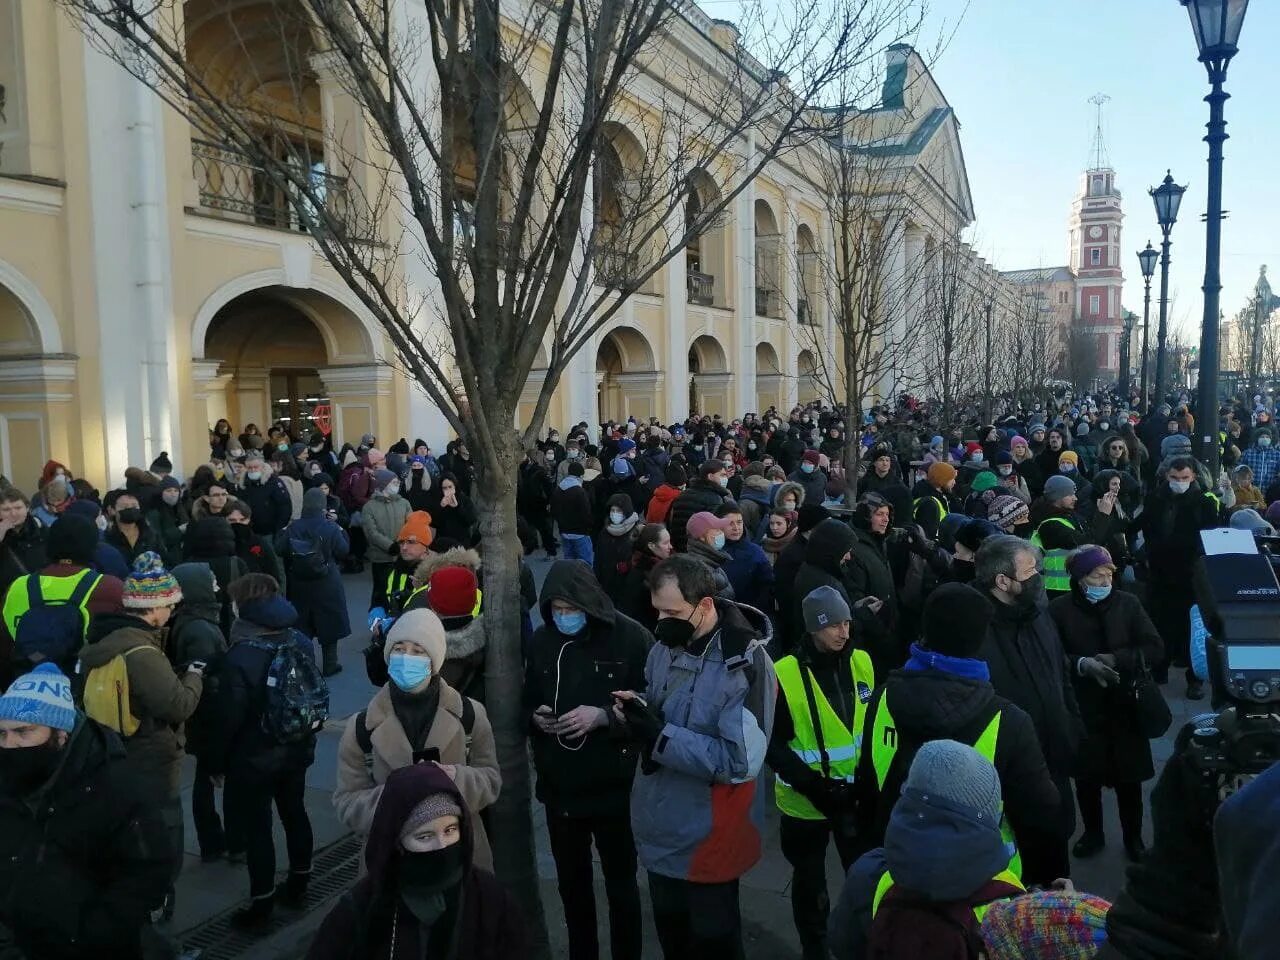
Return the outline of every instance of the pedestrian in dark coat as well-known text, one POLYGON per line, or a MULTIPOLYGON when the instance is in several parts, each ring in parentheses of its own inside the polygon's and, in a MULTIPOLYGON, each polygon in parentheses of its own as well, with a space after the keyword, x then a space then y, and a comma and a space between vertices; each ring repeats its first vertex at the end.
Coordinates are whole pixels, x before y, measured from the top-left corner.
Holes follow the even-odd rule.
POLYGON ((1090 545, 1071 553, 1066 564, 1071 577, 1071 592, 1052 601, 1049 610, 1071 665, 1071 674, 1085 731, 1072 768, 1085 833, 1072 849, 1075 857, 1088 857, 1103 849, 1102 789, 1106 785, 1115 789, 1126 853, 1131 860, 1139 860, 1145 849, 1142 837, 1143 803, 1140 785, 1155 776, 1150 743, 1143 733, 1135 712, 1133 689, 1151 664, 1159 663, 1164 649, 1160 637, 1136 595, 1112 589, 1115 568, 1109 553, 1102 547, 1090 545))
POLYGON ((893 516, 891 504, 880 494, 868 493, 860 498, 853 516, 854 539, 848 562, 842 565, 841 573, 849 603, 856 608, 853 613, 858 645, 871 654, 877 676, 882 676, 902 665, 906 651, 898 636, 899 608, 896 585, 887 550, 893 516))
POLYGON ((260 455, 252 454, 246 461, 246 471, 243 484, 238 497, 250 506, 253 516, 252 527, 259 535, 273 536, 288 524, 293 514, 293 501, 281 478, 273 474, 260 455))
POLYGON ((676 552, 683 552, 687 549, 688 535, 686 528, 689 520, 694 514, 701 512, 714 513, 728 496, 727 487, 728 477, 720 460, 712 458, 699 465, 696 479, 691 480, 687 487, 673 501, 667 523, 676 552))
POLYGON ((451 540, 468 547, 475 545, 477 538, 475 528, 477 519, 475 509, 469 496, 463 489, 454 475, 447 472, 442 474, 439 484, 432 488, 439 493, 427 511, 431 514, 433 527, 438 537, 451 540))
POLYGON ((792 602, 790 609, 782 611, 782 615, 789 625, 792 637, 799 638, 804 633, 801 603, 803 598, 820 586, 831 586, 837 590, 853 610, 844 576, 844 564, 856 542, 856 536, 850 526, 841 520, 829 517, 816 525, 810 533, 805 547, 804 560, 794 579, 791 592, 792 602))
POLYGON ((276 550, 273 538, 268 538, 254 532, 252 528, 252 512, 247 503, 232 499, 229 503, 227 517, 235 537, 237 555, 245 564, 249 573, 266 573, 275 578, 282 587, 286 586, 287 580, 283 561, 276 550))
POLYGON ((142 933, 152 910, 162 902, 169 884, 172 856, 158 796, 149 794, 143 782, 134 776, 119 737, 75 710, 69 681, 51 662, 18 679, 0 699, 0 887, 0 955, 28 960, 142 960, 142 933))
POLYGON ((636 536, 644 524, 633 508, 633 502, 627 494, 619 493, 609 498, 605 525, 595 538, 593 561, 593 566, 597 579, 607 595, 612 598, 621 598, 631 566, 636 536))
POLYGON ((0 492, 0 598, 7 590, 9 585, 17 578, 40 569, 47 564, 45 548, 46 530, 29 511, 29 503, 21 493, 12 487, 0 492))
POLYGON ((340 898, 324 920, 307 954, 307 960, 414 960, 436 956, 464 960, 500 960, 528 956, 531 946, 516 902, 491 873, 473 865, 473 822, 459 791, 445 771, 435 764, 421 763, 393 770, 383 788, 364 853, 366 873, 347 894, 340 898), (453 818, 429 842, 417 828, 440 822, 444 817, 453 818))
POLYGON ((803 635, 801 619, 796 613, 805 594, 797 595, 796 580, 806 560, 809 539, 816 526, 829 516, 823 507, 816 504, 804 504, 798 509, 797 532, 791 541, 778 555, 774 563, 774 577, 775 602, 778 613, 777 619, 779 627, 770 655, 776 659, 792 651, 803 635))
POLYGON ((986 593, 995 610, 988 633, 976 657, 986 661, 994 690, 1026 711, 1035 726, 1045 760, 1061 799, 1057 842, 1044 844, 1041 848, 1024 853, 1027 874, 1043 884, 1069 875, 1070 865, 1067 844, 1076 826, 1069 777, 1083 730, 1067 660, 1054 623, 1046 611, 1043 578, 1037 571, 1040 551, 1016 536, 1001 534, 984 540, 975 558, 975 586, 986 593))
POLYGON ((182 485, 175 477, 167 476, 160 482, 160 492, 145 515, 147 525, 158 537, 163 549, 161 554, 166 565, 174 566, 181 562, 183 531, 191 519, 187 506, 182 499, 182 485))
POLYGON ((652 605, 648 582, 649 575, 658 563, 672 555, 673 549, 669 531, 661 523, 647 523, 640 530, 635 540, 632 563, 620 598, 614 599, 617 609, 652 632, 657 622, 657 614, 652 605))
POLYGON ((314 488, 304 493, 304 504, 301 518, 290 523, 279 539, 280 552, 290 567, 288 579, 288 598, 297 611, 297 630, 318 641, 322 652, 324 676, 332 676, 342 670, 337 658, 337 642, 351 633, 345 591, 338 564, 347 554, 350 545, 347 536, 338 525, 326 517, 326 496, 320 489, 314 488), (307 548, 315 550, 324 562, 324 572, 318 576, 302 569, 299 553, 307 548))
POLYGON ((819 465, 819 454, 817 450, 810 449, 805 451, 797 468, 788 474, 788 481, 798 483, 804 491, 804 498, 806 502, 818 504, 822 502, 825 496, 826 485, 829 478, 827 473, 819 465))
POLYGON ((534 633, 525 672, 524 703, 537 775, 537 797, 544 807, 572 954, 597 951, 597 921, 591 877, 592 840, 599 852, 609 903, 611 956, 626 960, 639 960, 641 945, 641 912, 636 877, 636 854, 630 819, 630 797, 639 752, 611 710, 614 690, 643 688, 646 662, 654 638, 642 626, 619 612, 604 588, 581 562, 566 560, 553 564, 543 584, 540 600, 543 625, 534 633))
POLYGON ((229 630, 232 617, 229 597, 226 591, 230 583, 249 572, 246 565, 236 554, 236 543, 234 533, 226 516, 207 516, 198 520, 193 520, 184 537, 184 562, 206 562, 213 571, 218 585, 218 597, 221 610, 220 625, 225 633, 229 630))

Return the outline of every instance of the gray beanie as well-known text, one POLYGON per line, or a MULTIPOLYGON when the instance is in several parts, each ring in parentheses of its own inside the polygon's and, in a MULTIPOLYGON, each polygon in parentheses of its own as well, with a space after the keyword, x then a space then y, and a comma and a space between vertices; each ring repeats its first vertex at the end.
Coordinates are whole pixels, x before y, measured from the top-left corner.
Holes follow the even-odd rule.
POLYGON ((998 825, 1002 809, 1001 786, 999 777, 993 765, 972 747, 952 740, 928 741, 916 752, 902 790, 913 789, 926 797, 940 798, 971 809, 981 818, 998 825))
POLYGON ((1236 510, 1231 516, 1230 523, 1231 528, 1248 530, 1256 535, 1261 534, 1272 537, 1275 533, 1274 527, 1255 510, 1250 508, 1236 510))
POLYGON ((1044 496, 1047 501, 1055 503, 1070 495, 1074 494, 1078 491, 1072 479, 1064 475, 1055 475, 1048 478, 1044 485, 1044 496))
POLYGON ((1086 437, 1090 432, 1090 428, 1087 422, 1080 422, 1076 429, 1076 437, 1086 437))
POLYGON ((415 806, 403 823, 400 835, 402 839, 424 824, 444 816, 455 816, 461 818, 462 810, 455 797, 445 792, 428 795, 415 806))
POLYGON ((1190 438, 1183 434, 1170 434, 1161 439, 1161 459, 1166 459, 1173 456, 1182 455, 1190 455, 1192 451, 1192 444, 1190 438))
POLYGON ((374 471, 373 476, 373 484, 376 491, 380 492, 384 490, 388 484, 397 479, 397 475, 390 470, 384 468, 374 471))
POLYGON ((806 630, 810 633, 815 633, 826 627, 851 620, 850 607, 842 595, 834 588, 826 584, 816 588, 802 599, 802 609, 806 630))

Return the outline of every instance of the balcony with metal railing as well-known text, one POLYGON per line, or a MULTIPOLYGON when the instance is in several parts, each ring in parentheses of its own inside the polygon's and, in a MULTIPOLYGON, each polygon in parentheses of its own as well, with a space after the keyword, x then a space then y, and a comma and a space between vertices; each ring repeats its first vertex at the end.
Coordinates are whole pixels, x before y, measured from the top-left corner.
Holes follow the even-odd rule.
POLYGON ((780 292, 776 289, 771 287, 755 286, 755 315, 762 317, 781 317, 781 299, 780 292))
POLYGON ((708 306, 714 305, 715 299, 715 277, 711 275, 689 269, 686 273, 687 303, 708 306))
MULTIPOLYGON (((198 188, 200 210, 221 219, 298 232, 308 232, 321 217, 310 199, 299 203, 293 187, 282 189, 272 179, 264 165, 245 155, 208 141, 192 139, 193 174, 198 188)), ((323 201, 325 211, 354 227, 354 218, 351 214, 347 178, 327 173, 322 162, 314 162, 304 172, 315 194, 323 201)))

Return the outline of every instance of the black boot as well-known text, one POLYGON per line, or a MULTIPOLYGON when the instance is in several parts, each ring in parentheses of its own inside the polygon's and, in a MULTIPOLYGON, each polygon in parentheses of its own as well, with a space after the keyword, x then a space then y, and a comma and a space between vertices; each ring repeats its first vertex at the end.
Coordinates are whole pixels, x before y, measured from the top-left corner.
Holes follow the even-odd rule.
POLYGON ((309 871, 304 873, 290 871, 285 881, 276 887, 275 896, 276 901, 282 905, 294 909, 304 907, 310 876, 309 871))
POLYGON ((1145 844, 1140 835, 1133 837, 1126 836, 1124 840, 1124 847, 1126 856, 1130 862, 1136 863, 1142 860, 1146 850, 1145 844))
POLYGON ((1188 679, 1186 689, 1186 699, 1197 701, 1204 698, 1203 682, 1198 679, 1188 679))
POLYGON ((249 905, 237 911, 231 918, 231 924, 237 928, 249 930, 260 929, 267 925, 271 918, 274 903, 273 896, 255 898, 250 901, 249 905))
POLYGON ((1105 845, 1105 838, 1103 834, 1086 832, 1081 837, 1074 845, 1072 851, 1073 856, 1080 859, 1091 857, 1102 851, 1105 845))

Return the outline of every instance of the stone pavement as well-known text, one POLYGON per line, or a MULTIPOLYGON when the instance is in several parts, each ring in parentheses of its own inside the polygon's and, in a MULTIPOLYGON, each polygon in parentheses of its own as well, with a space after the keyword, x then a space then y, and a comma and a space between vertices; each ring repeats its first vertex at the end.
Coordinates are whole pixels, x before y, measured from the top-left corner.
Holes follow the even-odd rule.
MULTIPOLYGON (((370 578, 365 574, 344 578, 354 634, 339 646, 344 672, 331 680, 331 721, 318 740, 316 761, 308 775, 307 805, 313 825, 317 852, 329 847, 328 857, 317 857, 317 867, 335 867, 326 886, 334 888, 315 895, 307 914, 279 914, 269 934, 254 941, 228 932, 223 918, 247 896, 247 874, 243 865, 201 864, 190 814, 190 783, 195 763, 189 759, 184 769, 184 806, 186 813, 186 865, 178 886, 177 907, 171 930, 178 939, 202 950, 202 960, 290 958, 301 957, 333 898, 355 877, 357 847, 333 812, 330 796, 335 779, 337 746, 347 719, 366 705, 372 690, 365 676, 361 652, 368 640, 364 626, 370 578)), ((741 903, 748 957, 781 960, 800 956, 790 908, 790 868, 779 851, 777 810, 771 803, 762 861, 742 879, 741 903)), ((1072 865, 1076 887, 1112 899, 1123 884, 1124 859, 1114 801, 1109 793, 1104 799, 1108 846, 1099 856, 1072 865)), ((539 872, 554 957, 567 957, 565 933, 542 809, 535 801, 533 814, 539 872)), ((1178 671, 1165 690, 1176 719, 1170 733, 1153 745, 1158 769, 1171 753, 1174 732, 1204 706, 1185 701, 1178 671)), ((602 944, 608 945, 604 890, 597 871, 597 900, 602 944)), ((828 859, 829 888, 834 901, 843 876, 833 850, 828 859)), ((652 920, 646 915, 644 958, 660 958, 652 920)), ((282 833, 277 826, 278 869, 283 872, 287 864, 282 833)), ((533 569, 540 585, 549 562, 534 558, 533 569)), ((649 913, 648 891, 641 876, 641 892, 645 913, 649 913)), ((1152 836, 1148 817, 1146 837, 1152 836)))

